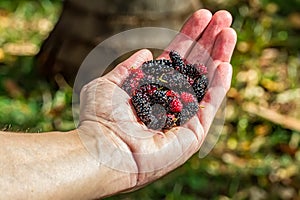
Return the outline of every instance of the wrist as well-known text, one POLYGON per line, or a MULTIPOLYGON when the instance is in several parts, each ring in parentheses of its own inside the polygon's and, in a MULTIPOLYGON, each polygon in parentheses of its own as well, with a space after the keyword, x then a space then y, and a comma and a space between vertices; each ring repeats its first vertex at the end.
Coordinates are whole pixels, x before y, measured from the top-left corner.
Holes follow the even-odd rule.
POLYGON ((85 148, 79 136, 80 129, 76 129, 68 132, 54 132, 35 134, 26 134, 18 133, 0 132, 1 155, 0 162, 5 164, 0 166, 0 171, 6 172, 0 178, 0 187, 3 191, 0 195, 0 199, 9 199, 17 196, 21 196, 27 199, 95 199, 103 197, 110 196, 119 192, 128 190, 136 185, 136 175, 131 173, 125 173, 121 171, 114 170, 104 165, 97 162, 85 148))
POLYGON ((99 198, 113 195, 120 192, 124 192, 130 190, 135 187, 137 183, 138 171, 135 161, 130 150, 126 144, 118 137, 117 137, 113 131, 97 122, 87 121, 83 121, 77 129, 77 133, 84 148, 88 155, 91 160, 90 164, 97 168, 97 173, 93 175, 94 183, 96 183, 95 187, 92 191, 96 198, 99 198))

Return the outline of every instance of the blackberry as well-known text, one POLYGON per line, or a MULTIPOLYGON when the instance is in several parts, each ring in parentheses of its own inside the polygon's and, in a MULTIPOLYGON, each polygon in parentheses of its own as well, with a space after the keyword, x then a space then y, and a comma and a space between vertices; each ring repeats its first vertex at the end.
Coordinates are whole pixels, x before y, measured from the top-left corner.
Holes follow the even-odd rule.
POLYGON ((166 93, 166 96, 169 97, 177 97, 177 99, 180 95, 176 92, 172 90, 168 90, 166 93))
POLYGON ((151 121, 148 125, 148 128, 155 129, 155 130, 164 128, 166 117, 166 112, 163 106, 162 106, 158 104, 154 104, 152 107, 151 117, 151 121))
POLYGON ((168 105, 168 96, 167 98, 166 93, 168 91, 164 90, 156 90, 150 98, 151 98, 151 101, 152 105, 157 104, 159 104, 165 107, 168 105))
POLYGON ((172 62, 173 68, 175 69, 182 74, 186 75, 191 78, 194 79, 203 74, 206 74, 207 72, 206 68, 204 65, 194 64, 185 64, 184 61, 176 51, 171 51, 169 54, 170 58, 172 62))
POLYGON ((178 125, 178 126, 183 124, 187 122, 190 118, 197 114, 197 113, 199 109, 199 107, 197 103, 196 102, 192 102, 188 104, 184 106, 184 108, 180 114, 179 120, 178 120, 176 124, 178 125))
POLYGON ((192 64, 188 64, 183 68, 181 73, 182 73, 190 77, 190 78, 194 79, 201 75, 200 73, 201 72, 197 70, 195 66, 197 65, 192 64))
POLYGON ((161 121, 163 120, 158 119, 154 116, 151 116, 151 120, 150 123, 146 124, 148 128, 155 130, 161 129, 164 125, 161 121))
POLYGON ((150 75, 154 76, 158 76, 162 74, 163 73, 167 73, 173 70, 171 62, 168 60, 162 59, 160 60, 154 60, 148 61, 142 64, 141 69, 144 73, 150 75))
POLYGON ((208 84, 208 80, 206 76, 204 75, 202 75, 198 78, 197 78, 192 86, 196 95, 198 102, 200 102, 203 98, 206 92, 208 84))
POLYGON ((157 79, 157 77, 151 75, 147 75, 147 73, 143 78, 139 80, 139 85, 155 84, 159 84, 160 83, 157 79))
POLYGON ((180 96, 181 99, 184 104, 188 104, 189 103, 197 101, 196 100, 193 94, 186 92, 182 92, 180 96))
POLYGON ((169 74, 165 74, 161 77, 163 81, 162 83, 162 80, 160 84, 163 84, 167 87, 173 90, 178 93, 182 92, 183 91, 188 91, 191 86, 188 81, 186 77, 185 76, 181 74, 176 72, 177 73, 169 74))
POLYGON ((174 51, 170 51, 169 56, 172 62, 172 64, 173 68, 179 71, 180 73, 181 69, 182 68, 186 65, 185 64, 183 60, 179 54, 178 52, 174 51))
POLYGON ((151 115, 152 109, 149 101, 147 97, 141 93, 137 93, 136 95, 132 96, 131 100, 133 105, 135 109, 137 114, 142 121, 146 124, 150 123, 151 121, 151 115))
POLYGON ((145 94, 149 96, 152 96, 155 91, 158 90, 158 89, 160 86, 156 84, 147 84, 140 86, 140 88, 136 91, 144 94, 145 94))
POLYGON ((178 98, 174 98, 170 103, 169 107, 170 111, 174 113, 178 113, 182 111, 183 105, 179 99, 178 98))
POLYGON ((124 82, 122 86, 122 90, 123 89, 129 94, 133 93, 131 92, 133 91, 137 88, 139 84, 139 80, 143 78, 144 76, 144 74, 141 69, 137 68, 138 69, 132 68, 131 67, 129 74, 130 72, 130 74, 126 80, 124 82))

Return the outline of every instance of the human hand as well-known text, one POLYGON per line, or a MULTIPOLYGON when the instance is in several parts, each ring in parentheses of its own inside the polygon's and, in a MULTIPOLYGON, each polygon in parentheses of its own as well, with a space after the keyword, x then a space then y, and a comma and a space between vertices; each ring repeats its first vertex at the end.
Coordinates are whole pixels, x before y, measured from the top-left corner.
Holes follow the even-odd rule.
MULTIPOLYGON (((135 189, 159 178, 182 164, 194 154, 201 146, 217 111, 230 86, 233 67, 229 64, 236 41, 236 32, 230 28, 232 20, 231 15, 225 11, 220 11, 212 15, 208 10, 199 10, 192 15, 182 28, 181 32, 158 58, 168 58, 168 51, 175 50, 192 63, 205 63, 208 68, 208 77, 210 84, 207 92, 200 104, 205 108, 199 110, 196 116, 192 117, 189 121, 180 127, 176 127, 164 132, 151 130, 139 122, 130 103, 130 98, 126 92, 121 89, 122 83, 129 74, 130 68, 134 66, 138 67, 144 62, 153 59, 151 52, 147 50, 140 50, 125 61, 121 63, 112 71, 106 75, 89 82, 82 90, 81 94, 79 134, 88 151, 99 161, 100 165, 105 165, 115 171, 120 171, 130 178, 131 184, 123 186, 124 190, 135 189)), ((114 181, 116 185, 120 183, 114 181)))

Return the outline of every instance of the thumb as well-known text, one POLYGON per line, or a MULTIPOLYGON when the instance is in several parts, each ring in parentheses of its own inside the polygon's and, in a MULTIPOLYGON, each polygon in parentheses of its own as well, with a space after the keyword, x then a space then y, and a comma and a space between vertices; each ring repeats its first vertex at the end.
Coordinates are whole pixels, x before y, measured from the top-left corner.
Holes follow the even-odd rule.
POLYGON ((126 60, 116 66, 110 73, 106 74, 103 78, 105 78, 119 86, 121 86, 123 80, 128 76, 130 72, 130 68, 135 67, 139 67, 145 62, 153 59, 152 53, 147 49, 142 49, 135 53, 130 57, 126 60))

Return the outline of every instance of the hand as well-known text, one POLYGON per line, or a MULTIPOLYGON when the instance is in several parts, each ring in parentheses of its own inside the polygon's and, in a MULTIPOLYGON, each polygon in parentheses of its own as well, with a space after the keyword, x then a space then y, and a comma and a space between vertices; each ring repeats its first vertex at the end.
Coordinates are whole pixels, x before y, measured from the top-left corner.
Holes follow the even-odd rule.
MULTIPOLYGON (((80 124, 78 129, 82 140, 87 149, 101 164, 111 168, 113 174, 114 170, 124 172, 132 181, 124 190, 135 189, 159 178, 182 164, 198 151, 207 133, 217 111, 230 86, 232 74, 232 67, 229 63, 236 43, 236 32, 230 27, 232 20, 231 15, 226 11, 219 11, 213 15, 207 10, 199 10, 192 15, 182 28, 181 32, 158 58, 168 57, 167 50, 175 50, 190 61, 197 63, 205 63, 208 68, 209 88, 201 104, 205 108, 201 110, 183 126, 173 128, 165 132, 151 130, 139 122, 129 101, 130 97, 121 88, 121 84, 129 74, 129 69, 133 66, 140 66, 143 62, 153 59, 151 52, 147 50, 140 50, 125 61, 121 63, 112 71, 108 74, 92 81, 85 86, 81 92, 80 124)), ((119 184, 116 180, 114 184, 119 184)))

